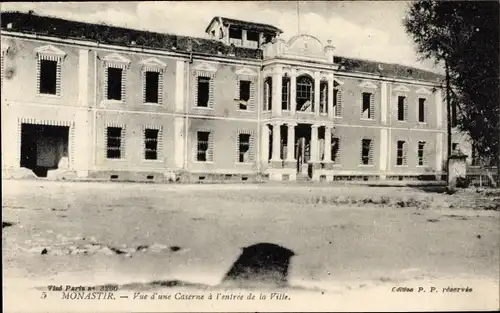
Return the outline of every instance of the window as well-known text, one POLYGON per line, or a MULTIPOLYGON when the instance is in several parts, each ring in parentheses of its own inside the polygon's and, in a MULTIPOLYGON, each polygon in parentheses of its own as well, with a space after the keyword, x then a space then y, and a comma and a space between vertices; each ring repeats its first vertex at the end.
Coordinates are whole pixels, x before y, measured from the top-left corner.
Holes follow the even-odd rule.
POLYGON ((404 141, 397 141, 397 148, 396 165, 402 166, 403 165, 407 165, 406 144, 406 142, 404 141))
POLYGON ((198 86, 197 95, 197 106, 200 107, 208 107, 210 95, 210 78, 208 77, 198 77, 198 83, 197 81, 198 86))
POLYGON ((420 123, 424 123, 426 122, 425 118, 425 105, 426 99, 424 98, 419 98, 418 107, 418 120, 420 123))
POLYGON ((320 113, 328 113, 328 83, 323 81, 320 84, 320 113))
POLYGON ((110 100, 116 100, 121 101, 122 99, 122 80, 123 70, 122 68, 108 67, 107 70, 107 99, 110 100))
POLYGON ((314 111, 313 94, 313 81, 311 77, 305 76, 299 76, 297 79, 296 97, 297 107, 297 111, 314 111))
POLYGON ((264 84, 264 111, 268 111, 272 110, 272 79, 273 78, 269 77, 265 79, 264 84))
POLYGON ((144 75, 145 75, 145 103, 160 103, 159 99, 160 83, 160 73, 155 71, 146 71, 144 75))
POLYGON ((398 96, 398 121, 405 121, 406 119, 406 109, 405 105, 406 99, 404 96, 398 96))
POLYGON ((122 158, 122 128, 120 127, 107 127, 107 142, 106 140, 107 153, 106 155, 108 159, 118 159, 122 158))
POLYGON ((282 110, 290 110, 290 78, 286 77, 283 77, 282 80, 282 110))
POLYGON ((39 94, 49 94, 56 95, 57 91, 57 71, 58 63, 57 61, 41 59, 40 62, 40 85, 39 94))
POLYGON ((242 31, 243 30, 231 27, 229 29, 229 38, 240 39, 242 39, 242 31))
POLYGON ((242 80, 239 83, 239 91, 240 99, 238 100, 247 101, 250 99, 250 87, 251 83, 250 81, 242 80))
POLYGON ((331 151, 332 161, 335 163, 340 163, 339 160, 340 142, 340 138, 334 137, 333 139, 332 137, 331 147, 331 151))
POLYGON ((158 148, 159 134, 159 130, 157 129, 145 129, 144 132, 144 145, 145 143, 144 158, 147 160, 157 160, 158 158, 158 148))
POLYGON ((250 141, 251 135, 249 134, 239 134, 238 137, 238 162, 242 163, 246 163, 250 161, 250 141))
POLYGON ((367 92, 363 92, 362 95, 362 113, 361 117, 364 119, 371 119, 373 118, 373 114, 371 111, 372 94, 367 92))
POLYGON ((197 134, 197 156, 196 160, 200 162, 204 162, 211 161, 210 140, 210 132, 204 131, 198 131, 197 134))
POLYGON ((373 157, 372 144, 372 140, 370 139, 362 139, 361 156, 361 164, 364 165, 371 165, 373 164, 373 160, 372 155, 373 157))
POLYGON ((459 147, 459 144, 457 143, 452 143, 452 151, 457 151, 459 147))
POLYGON ((425 148, 426 142, 422 141, 419 141, 418 144, 417 156, 418 158, 418 165, 421 166, 426 165, 425 150, 425 148))

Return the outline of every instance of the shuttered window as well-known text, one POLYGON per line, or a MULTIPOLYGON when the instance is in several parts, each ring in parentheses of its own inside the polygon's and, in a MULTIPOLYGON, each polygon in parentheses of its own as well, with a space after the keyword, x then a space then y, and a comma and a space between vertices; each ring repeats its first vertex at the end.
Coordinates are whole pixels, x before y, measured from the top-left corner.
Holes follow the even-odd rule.
POLYGON ((364 119, 374 119, 374 98, 373 93, 367 92, 363 92, 361 96, 361 118, 364 119))
POLYGON ((418 144, 417 151, 418 165, 421 166, 427 165, 427 159, 426 146, 426 142, 424 141, 419 141, 418 144))
POLYGON ((194 71, 195 79, 195 83, 193 84, 194 92, 194 104, 196 107, 209 108, 214 108, 214 88, 215 72, 198 71, 194 71))
POLYGON ((237 136, 237 140, 236 145, 237 149, 237 163, 249 163, 254 161, 254 154, 255 146, 253 133, 249 131, 239 130, 237 136))
POLYGON ((106 155, 107 159, 121 159, 125 157, 124 148, 125 148, 124 135, 124 127, 106 127, 106 155))
POLYGON ((361 146, 361 165, 373 165, 373 140, 371 139, 362 139, 361 146))
POLYGON ((418 101, 418 121, 421 123, 425 123, 426 121, 426 99, 424 98, 419 98, 418 101))
POLYGON ((407 154, 408 146, 407 142, 403 141, 399 140, 401 141, 397 141, 397 145, 396 154, 397 152, 396 159, 396 165, 402 166, 407 165, 407 154))
POLYGON ((144 160, 159 160, 161 152, 162 134, 161 127, 154 127, 148 126, 143 128, 143 134, 144 152, 143 156, 144 160))
POLYGON ((407 100, 405 96, 400 95, 397 97, 398 101, 397 113, 398 115, 398 121, 408 121, 408 113, 407 100))
POLYGON ((195 145, 196 157, 196 161, 201 162, 213 162, 213 134, 209 131, 198 131, 195 145))

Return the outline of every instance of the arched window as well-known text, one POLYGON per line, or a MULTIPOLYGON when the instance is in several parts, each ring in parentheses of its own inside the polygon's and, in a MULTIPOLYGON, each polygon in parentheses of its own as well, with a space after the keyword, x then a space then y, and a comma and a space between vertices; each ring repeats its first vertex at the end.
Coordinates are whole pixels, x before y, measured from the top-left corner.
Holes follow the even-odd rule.
POLYGON ((297 107, 297 111, 306 111, 310 112, 314 110, 313 102, 314 96, 314 92, 313 88, 314 84, 313 80, 310 76, 302 75, 297 78, 296 99, 297 107))
POLYGON ((282 110, 288 111, 289 109, 290 111, 290 78, 285 76, 285 77, 282 78, 282 110))

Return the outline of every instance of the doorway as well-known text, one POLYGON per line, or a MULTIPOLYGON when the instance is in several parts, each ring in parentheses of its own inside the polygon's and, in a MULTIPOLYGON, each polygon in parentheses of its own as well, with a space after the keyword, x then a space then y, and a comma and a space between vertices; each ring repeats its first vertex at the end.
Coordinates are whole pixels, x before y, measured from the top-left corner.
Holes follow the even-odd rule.
POLYGON ((296 135, 295 142, 295 157, 297 161, 297 173, 302 173, 306 174, 310 176, 308 165, 310 158, 310 148, 311 130, 311 126, 308 124, 298 124, 295 131, 296 135))
POLYGON ((21 147, 20 166, 26 168, 30 169, 39 177, 47 177, 48 170, 57 169, 60 160, 64 157, 68 157, 68 150, 69 126, 55 126, 32 124, 23 123, 21 126, 21 147))

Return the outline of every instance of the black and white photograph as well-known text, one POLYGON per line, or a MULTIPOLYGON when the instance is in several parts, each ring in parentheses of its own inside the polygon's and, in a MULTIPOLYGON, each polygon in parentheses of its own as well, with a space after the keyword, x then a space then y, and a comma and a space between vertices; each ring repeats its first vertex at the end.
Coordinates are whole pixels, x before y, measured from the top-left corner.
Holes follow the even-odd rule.
POLYGON ((333 312, 500 310, 500 1, 488 1, 312 1, 293 0, 287 1, 171 1, 1 2, 1 116, 3 312, 333 312))

